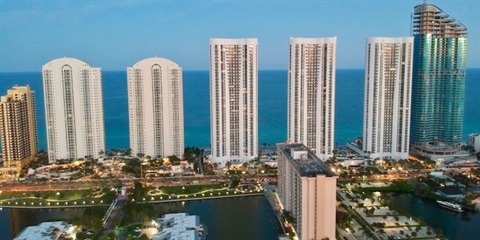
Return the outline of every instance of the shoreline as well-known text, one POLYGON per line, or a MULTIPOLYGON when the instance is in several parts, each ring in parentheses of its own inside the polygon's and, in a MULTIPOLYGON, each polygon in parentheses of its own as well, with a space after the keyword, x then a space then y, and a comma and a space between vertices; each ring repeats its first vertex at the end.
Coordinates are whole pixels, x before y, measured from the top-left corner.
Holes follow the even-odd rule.
MULTIPOLYGON (((204 200, 212 200, 225 198, 246 197, 266 195, 262 192, 254 192, 252 193, 243 193, 231 195, 211 196, 207 196, 187 198, 180 198, 160 200, 148 201, 136 201, 137 203, 142 204, 158 204, 162 203, 181 202, 187 201, 204 200)), ((9 209, 47 209, 70 208, 75 208, 98 207, 104 207, 112 205, 111 204, 99 204, 91 205, 93 204, 81 205, 48 205, 50 206, 44 205, 40 206, 22 205, 7 205, 1 204, 0 209, 4 208, 9 209)))

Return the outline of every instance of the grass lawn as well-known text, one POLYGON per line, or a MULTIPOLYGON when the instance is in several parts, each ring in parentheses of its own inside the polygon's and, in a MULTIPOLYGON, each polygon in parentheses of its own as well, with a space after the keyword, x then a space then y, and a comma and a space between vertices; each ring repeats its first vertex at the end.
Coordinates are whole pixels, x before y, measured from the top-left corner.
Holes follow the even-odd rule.
POLYGON ((47 200, 47 199, 52 200, 72 200, 92 196, 93 192, 92 190, 70 190, 68 191, 53 191, 31 192, 27 192, 23 193, 17 192, 6 192, 0 194, 0 199, 9 199, 16 198, 14 199, 31 198, 41 198, 47 200))
POLYGON ((22 193, 18 192, 2 192, 0 195, 0 204, 10 205, 39 206, 46 206, 50 205, 57 206, 74 205, 103 204, 110 203, 116 196, 112 193, 105 193, 101 191, 87 190, 69 190, 65 191, 53 191, 31 192, 26 192, 22 193))
POLYGON ((165 194, 191 194, 209 190, 213 189, 215 192, 215 190, 224 188, 226 186, 223 184, 216 184, 212 185, 196 185, 176 186, 169 186, 161 187, 158 189, 162 190, 165 194))

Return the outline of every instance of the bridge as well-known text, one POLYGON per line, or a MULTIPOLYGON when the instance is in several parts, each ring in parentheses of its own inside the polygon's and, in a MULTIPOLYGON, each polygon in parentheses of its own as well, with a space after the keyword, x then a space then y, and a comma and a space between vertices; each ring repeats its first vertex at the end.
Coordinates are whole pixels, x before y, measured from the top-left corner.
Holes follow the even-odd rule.
POLYGON ((112 203, 109 207, 103 219, 103 223, 102 228, 100 232, 101 233, 96 236, 100 236, 103 235, 109 231, 113 230, 115 226, 114 225, 114 221, 117 217, 121 217, 122 214, 121 207, 127 203, 128 199, 126 195, 126 187, 124 186, 118 194, 117 192, 117 198, 112 203))

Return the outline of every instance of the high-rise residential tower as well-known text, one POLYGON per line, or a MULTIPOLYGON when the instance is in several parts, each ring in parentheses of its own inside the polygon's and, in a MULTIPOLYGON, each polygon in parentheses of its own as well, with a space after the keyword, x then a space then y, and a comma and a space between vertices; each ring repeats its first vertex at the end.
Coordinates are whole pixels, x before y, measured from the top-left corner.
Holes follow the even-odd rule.
POLYGON ((156 57, 144 59, 138 62, 131 67, 127 67, 129 112, 130 138, 130 146, 132 150, 132 155, 144 154, 153 157, 164 157, 174 155, 182 158, 184 151, 184 132, 183 99, 182 70, 179 65, 167 59, 156 57))
POLYGON ((88 64, 80 60, 72 58, 59 58, 49 62, 42 67, 47 134, 48 154, 50 163, 60 159, 71 160, 81 158, 98 158, 105 149, 104 123, 102 91, 101 69, 92 67, 88 64))
POLYGON ((466 70, 467 40, 467 30, 465 26, 433 4, 424 3, 414 8, 413 21, 414 51, 414 60, 412 82, 411 143, 415 149, 433 149, 428 146, 459 146, 462 140, 463 128, 466 70))
POLYGON ((236 162, 241 162, 251 160, 258 156, 258 81, 257 58, 257 39, 249 38, 247 39, 210 39, 210 91, 211 137, 212 161, 220 163, 225 163, 229 161, 236 162))
POLYGON ((336 185, 338 176, 335 175, 328 166, 303 144, 277 143, 278 167, 278 195, 285 210, 289 211, 295 219, 295 227, 300 239, 335 239, 336 219, 336 185))
POLYGON ((287 139, 295 143, 303 143, 322 160, 326 160, 333 155, 334 146, 335 102, 335 82, 336 60, 336 37, 329 38, 290 38, 288 82, 288 135, 287 139))
POLYGON ((7 95, 1 97, 0 102, 0 128, 1 140, 4 164, 4 167, 9 168, 17 168, 19 171, 31 161, 34 160, 38 150, 38 144, 37 129, 36 114, 35 93, 31 90, 29 86, 14 86, 13 88, 7 91, 7 95))
POLYGON ((386 38, 382 37, 373 37, 366 40, 366 56, 364 98, 363 149, 372 158, 401 159, 407 159, 409 152, 410 110, 413 49, 413 37, 386 38))

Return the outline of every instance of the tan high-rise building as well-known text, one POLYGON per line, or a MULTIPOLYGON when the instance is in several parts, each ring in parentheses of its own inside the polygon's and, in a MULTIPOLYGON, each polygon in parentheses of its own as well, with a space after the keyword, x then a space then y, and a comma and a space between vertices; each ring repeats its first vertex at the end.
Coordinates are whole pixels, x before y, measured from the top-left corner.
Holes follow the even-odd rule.
POLYGON ((287 138, 294 143, 303 143, 322 160, 326 160, 333 156, 334 143, 335 107, 335 86, 336 56, 336 37, 328 38, 290 38, 288 81, 288 123, 287 138))
POLYGON ((132 66, 127 68, 130 136, 130 147, 132 150, 132 155, 143 154, 153 157, 162 157, 174 155, 181 157, 184 152, 184 130, 183 103, 182 70, 180 66, 172 61, 164 58, 155 57, 141 60, 132 66))
POLYGON ((7 95, 1 97, 0 104, 0 128, 2 148, 3 153, 4 167, 9 168, 16 168, 20 170, 34 159, 38 150, 37 127, 36 120, 35 97, 35 93, 31 90, 29 86, 16 86, 7 91, 7 95))
POLYGON ((336 185, 338 176, 333 173, 330 168, 309 149, 303 144, 297 144, 277 143, 278 167, 278 194, 283 206, 295 219, 295 228, 300 239, 335 239, 336 215, 336 185))
POLYGON ((251 160, 258 156, 258 82, 257 49, 257 39, 253 38, 245 39, 210 39, 210 108, 212 161, 223 164, 229 161, 236 162, 243 162, 251 160))

